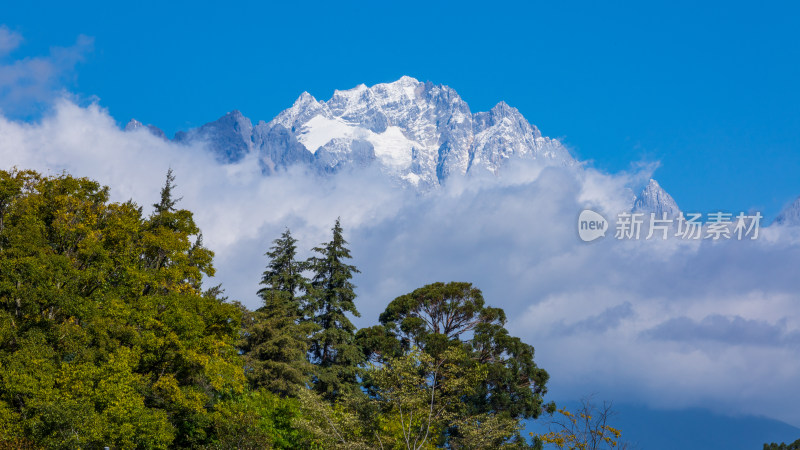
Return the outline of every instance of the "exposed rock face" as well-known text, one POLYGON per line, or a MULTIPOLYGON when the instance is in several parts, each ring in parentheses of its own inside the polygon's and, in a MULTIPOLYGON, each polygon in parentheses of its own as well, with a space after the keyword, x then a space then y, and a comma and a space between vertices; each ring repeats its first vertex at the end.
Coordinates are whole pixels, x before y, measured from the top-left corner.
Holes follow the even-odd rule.
POLYGON ((233 161, 238 160, 253 149, 253 127, 250 120, 242 115, 238 110, 234 110, 215 121, 185 132, 176 133, 174 140, 178 142, 184 142, 189 143, 197 141, 205 141, 222 161, 233 161))
POLYGON ((800 226, 800 196, 795 201, 785 207, 778 215, 774 221, 774 223, 778 225, 793 226, 800 226))
POLYGON ((665 213, 668 218, 675 218, 679 216, 680 210, 676 202, 655 180, 651 179, 648 184, 635 199, 633 210, 634 212, 653 213, 659 218, 665 213))
POLYGON ((167 138, 165 133, 159 128, 153 125, 145 125, 141 122, 135 119, 131 119, 126 125, 124 129, 126 131, 135 131, 141 129, 146 130, 155 136, 166 140, 167 138))
POLYGON ((250 152, 256 152, 264 173, 271 173, 294 164, 309 164, 321 172, 336 172, 347 167, 376 164, 387 174, 422 190, 437 187, 453 175, 463 175, 475 170, 485 170, 495 174, 509 160, 516 158, 535 160, 544 165, 575 165, 575 161, 559 141, 545 137, 514 108, 502 102, 489 111, 472 114, 468 106, 453 89, 446 86, 420 82, 410 77, 403 77, 397 81, 368 87, 363 84, 349 90, 335 92, 330 100, 323 102, 304 92, 291 106, 269 122, 260 122, 255 126, 237 110, 215 121, 189 131, 176 133, 174 141, 181 142, 205 141, 221 161, 236 162, 250 152))

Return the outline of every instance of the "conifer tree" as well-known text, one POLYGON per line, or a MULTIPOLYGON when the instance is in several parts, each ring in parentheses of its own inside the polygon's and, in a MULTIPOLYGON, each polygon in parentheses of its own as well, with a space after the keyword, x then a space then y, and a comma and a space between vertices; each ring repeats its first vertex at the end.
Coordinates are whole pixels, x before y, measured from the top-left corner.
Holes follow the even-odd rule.
POLYGON ((300 323, 300 305, 297 295, 308 282, 303 276, 303 265, 296 260, 296 242, 288 228, 273 244, 267 254, 269 262, 261 280, 262 289, 257 292, 263 301, 262 307, 250 314, 245 313, 245 327, 242 345, 246 361, 248 379, 254 388, 262 387, 280 395, 292 395, 298 387, 303 386, 307 380, 311 367, 306 358, 308 350, 308 336, 313 328, 313 323, 300 323))
POLYGON ((175 211, 175 204, 182 199, 172 199, 172 191, 176 186, 174 185, 175 177, 171 168, 169 168, 166 177, 166 181, 160 192, 160 202, 153 205, 156 214, 175 211))
POLYGON ((311 343, 309 355, 311 362, 317 366, 313 382, 315 390, 329 400, 334 399, 345 393, 357 393, 359 389, 358 378, 360 364, 364 361, 363 354, 355 343, 355 327, 345 314, 350 313, 357 317, 360 316, 355 305, 355 287, 351 280, 354 274, 359 272, 355 266, 345 263, 351 256, 338 218, 332 230, 333 234, 331 241, 313 249, 317 255, 307 259, 307 268, 314 274, 307 290, 305 306, 305 320, 313 323, 319 328, 311 337, 311 343))
POLYGON ((266 254, 270 260, 262 276, 261 284, 263 288, 258 291, 258 295, 266 301, 268 297, 283 297, 287 303, 293 304, 297 314, 300 310, 300 304, 297 295, 308 282, 303 275, 303 263, 296 261, 296 246, 297 240, 291 235, 291 231, 287 228, 278 239, 273 241, 273 245, 266 254))

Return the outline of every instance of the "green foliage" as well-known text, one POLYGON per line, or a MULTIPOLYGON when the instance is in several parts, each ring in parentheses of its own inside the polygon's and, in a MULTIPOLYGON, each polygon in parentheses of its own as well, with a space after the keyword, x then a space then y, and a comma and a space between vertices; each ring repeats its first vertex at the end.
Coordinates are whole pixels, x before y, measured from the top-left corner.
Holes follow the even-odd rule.
POLYGON ((445 444, 453 449, 468 446, 476 437, 489 445, 485 447, 498 448, 518 433, 518 422, 512 419, 491 414, 472 415, 468 404, 463 401, 463 397, 474 393, 487 374, 486 367, 467 363, 469 356, 463 348, 453 346, 444 351, 436 358, 415 348, 400 358, 389 358, 385 364, 372 366, 370 371, 371 397, 377 402, 386 422, 393 423, 395 427, 384 427, 384 431, 395 431, 384 439, 393 439, 395 445, 400 444, 404 448, 424 448, 432 444, 445 444), (448 433, 453 428, 459 429, 459 434, 448 433))
POLYGON ((334 402, 328 402, 321 395, 310 389, 301 389, 298 394, 302 413, 300 417, 295 421, 295 425, 304 432, 307 437, 301 448, 310 448, 360 450, 368 450, 378 447, 376 435, 369 429, 374 424, 375 416, 369 416, 369 406, 363 404, 363 396, 359 397, 349 394, 343 394, 334 402))
POLYGON ((351 259, 350 252, 343 237, 343 231, 338 218, 332 230, 333 234, 331 241, 313 249, 318 254, 307 261, 307 268, 314 274, 308 286, 304 309, 305 321, 313 323, 318 328, 311 336, 310 361, 317 366, 313 381, 314 389, 330 401, 342 394, 359 392, 359 365, 363 360, 361 351, 355 343, 355 327, 346 314, 350 313, 357 317, 360 316, 355 305, 355 287, 351 281, 353 274, 360 272, 354 266, 346 264, 345 260, 351 259))
POLYGON ((473 393, 465 396, 465 402, 470 405, 474 414, 492 413, 503 414, 515 419, 537 417, 544 409, 542 397, 546 392, 547 372, 535 365, 533 347, 510 335, 504 327, 506 319, 503 310, 486 306, 481 291, 467 283, 452 282, 430 284, 393 300, 379 318, 382 326, 359 331, 358 341, 369 357, 379 360, 416 346, 435 357, 453 346, 463 346, 469 355, 469 364, 476 364, 487 370, 487 375, 479 384, 473 393))
POLYGON ((779 444, 775 443, 765 444, 764 443, 763 450, 800 450, 800 438, 792 443, 788 444, 784 443, 779 444))
POLYGON ((283 398, 266 391, 252 391, 217 404, 212 416, 211 434, 214 438, 207 448, 220 449, 291 449, 302 448, 305 442, 309 442, 311 436, 294 426, 294 422, 299 420, 301 412, 299 400, 283 398))
POLYGON ((239 311, 212 292, 205 294, 198 289, 204 276, 213 274, 212 253, 202 246, 197 228, 189 211, 175 209, 170 192, 173 177, 169 174, 160 206, 150 217, 143 217, 141 209, 132 203, 109 203, 108 189, 91 180, 69 176, 45 177, 29 171, 0 171, 0 434, 0 442, 30 441, 32 445, 59 448, 114 446, 118 448, 165 448, 171 445, 196 445, 205 441, 210 406, 220 399, 242 391, 244 378, 234 344, 239 329, 239 311))
POLYGON ((333 404, 328 403, 313 392, 306 391, 301 394, 303 409, 303 420, 297 423, 326 448, 354 448, 430 449, 444 446, 450 448, 497 448, 514 446, 513 441, 519 431, 519 422, 505 416, 488 413, 477 415, 471 414, 469 406, 462 401, 463 396, 471 393, 486 375, 485 367, 463 364, 469 357, 461 347, 451 347, 443 352, 438 360, 415 348, 402 356, 388 359, 384 364, 371 364, 367 372, 372 382, 369 396, 343 395, 333 404), (448 432, 454 428, 460 429, 458 435, 448 432))
POLYGON ((302 265, 296 261, 296 241, 287 229, 280 238, 275 240, 271 249, 267 254, 270 260, 261 282, 264 287, 258 293, 263 301, 263 306, 252 313, 244 311, 243 320, 243 337, 240 345, 246 361, 246 373, 252 387, 257 388, 261 387, 282 395, 290 395, 300 387, 305 386, 311 372, 311 366, 306 359, 309 346, 308 337, 314 329, 314 324, 310 322, 299 323, 300 317, 300 303, 296 296, 300 289, 308 285, 308 281, 302 276, 302 265))
POLYGON ((296 260, 296 242, 288 229, 272 244, 258 294, 264 303, 254 312, 226 299, 220 286, 201 291, 203 279, 214 274, 213 253, 205 247, 191 212, 176 207, 174 176, 170 169, 153 213, 146 217, 136 203, 110 203, 108 189, 91 180, 66 175, 46 177, 31 171, 0 171, 0 447, 23 448, 354 448, 527 448, 519 433, 519 419, 539 415, 548 374, 533 363, 534 348, 507 334, 503 310, 485 306, 481 292, 467 283, 435 283, 393 300, 380 318, 381 325, 357 331, 348 315, 358 316, 352 277, 359 270, 346 262, 351 258, 339 219, 333 227, 331 241, 313 249, 315 255, 303 263, 296 260))
POLYGON ((551 415, 548 432, 540 435, 531 434, 539 442, 552 448, 571 450, 609 450, 616 449, 623 450, 628 448, 628 444, 621 440, 621 431, 608 423, 614 414, 611 403, 606 402, 601 406, 596 405, 589 399, 583 399, 577 411, 571 412, 565 409, 559 409, 551 415))
POLYGON ((299 292, 307 287, 308 281, 303 275, 303 265, 296 260, 297 249, 296 245, 297 241, 291 234, 290 230, 286 229, 279 238, 273 241, 273 245, 266 254, 270 259, 261 281, 263 288, 258 291, 259 296, 264 300, 274 297, 282 297, 282 300, 292 304, 299 315, 300 309, 300 304, 296 296, 299 292))

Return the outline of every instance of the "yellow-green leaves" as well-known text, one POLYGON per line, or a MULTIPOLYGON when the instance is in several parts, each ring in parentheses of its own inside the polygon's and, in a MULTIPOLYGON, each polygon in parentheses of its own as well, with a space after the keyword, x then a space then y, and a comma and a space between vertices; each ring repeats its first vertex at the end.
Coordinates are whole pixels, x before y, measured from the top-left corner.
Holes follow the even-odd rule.
POLYGON ((596 405, 588 398, 583 400, 577 410, 573 412, 563 408, 558 409, 550 421, 548 433, 536 435, 532 433, 540 442, 553 448, 571 450, 599 450, 626 449, 628 444, 621 440, 621 431, 608 423, 614 413, 610 403, 606 402, 601 405, 596 405))
POLYGON ((109 203, 108 189, 91 180, 65 175, 46 177, 27 171, 0 172, 0 443, 21 443, 54 448, 104 447, 127 448, 164 448, 175 445, 193 446, 203 444, 215 401, 242 392, 245 380, 235 346, 240 310, 213 295, 205 295, 199 290, 204 275, 213 273, 212 252, 203 247, 191 212, 170 207, 144 218, 141 208, 132 203, 109 203))

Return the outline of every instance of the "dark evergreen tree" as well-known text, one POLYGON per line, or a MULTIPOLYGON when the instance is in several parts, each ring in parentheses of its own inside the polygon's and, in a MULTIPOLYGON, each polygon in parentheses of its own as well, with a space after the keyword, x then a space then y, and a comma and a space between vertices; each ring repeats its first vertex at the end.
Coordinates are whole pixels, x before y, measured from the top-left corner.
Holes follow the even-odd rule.
MULTIPOLYGON (((161 190, 159 203, 153 204, 154 210, 145 225, 145 234, 142 240, 145 249, 143 261, 145 266, 165 280, 172 279, 192 284, 199 289, 201 280, 201 273, 206 272, 213 277, 214 271, 212 264, 213 253, 203 246, 201 234, 190 211, 176 208, 176 204, 182 199, 173 199, 173 192, 175 188, 173 170, 169 169, 167 173, 165 183, 161 190), (189 237, 195 236, 194 243, 176 237, 189 237)), ((146 283, 143 290, 143 294, 151 294, 156 286, 152 283, 146 283)), ((161 293, 166 292, 169 286, 161 285, 161 293)))
POLYGON ((318 254, 308 259, 307 267, 313 274, 312 280, 307 290, 305 305, 305 320, 315 324, 319 329, 311 336, 310 361, 317 366, 313 381, 314 389, 328 399, 334 399, 345 393, 357 393, 359 389, 359 365, 364 361, 363 354, 355 343, 355 327, 349 319, 347 313, 360 317, 354 302, 356 297, 352 280, 353 274, 360 272, 355 267, 344 262, 352 257, 343 236, 340 222, 338 218, 332 230, 333 234, 331 241, 313 249, 318 254))
POLYGON ((172 199, 172 191, 176 186, 174 185, 175 177, 171 168, 169 168, 166 177, 166 181, 160 192, 160 202, 153 205, 156 214, 175 211, 175 204, 182 199, 172 199))
POLYGON ((792 443, 788 444, 784 443, 779 444, 773 443, 763 445, 763 450, 800 450, 800 438, 792 443))
POLYGON ((308 337, 313 329, 313 324, 306 322, 300 323, 300 303, 296 295, 309 283, 303 276, 303 265, 296 260, 296 242, 288 228, 273 244, 267 254, 269 262, 261 280, 262 289, 257 292, 263 301, 262 307, 251 313, 245 312, 242 345, 247 367, 246 372, 251 385, 255 388, 264 388, 281 395, 291 395, 307 382, 312 367, 306 359, 308 348, 308 337))
POLYGON ((271 297, 281 297, 288 303, 294 305, 294 309, 299 315, 300 309, 300 303, 296 295, 303 290, 308 281, 303 275, 303 263, 296 261, 296 246, 297 240, 291 236, 290 230, 286 229, 279 238, 273 241, 273 245, 266 254, 270 260, 262 276, 261 284, 263 288, 258 291, 258 295, 266 301, 271 297))

